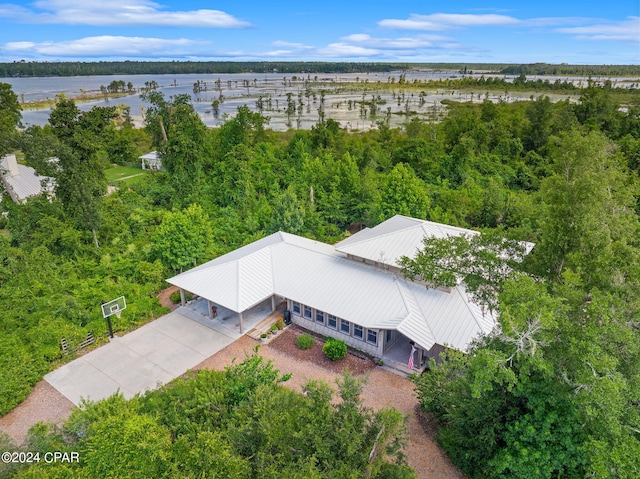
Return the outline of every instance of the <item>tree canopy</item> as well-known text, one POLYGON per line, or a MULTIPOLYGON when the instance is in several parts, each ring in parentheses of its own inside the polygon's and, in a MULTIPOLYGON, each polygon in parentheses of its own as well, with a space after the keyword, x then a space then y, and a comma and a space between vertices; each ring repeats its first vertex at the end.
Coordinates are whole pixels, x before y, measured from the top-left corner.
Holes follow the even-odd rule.
POLYGON ((21 108, 17 96, 13 91, 10 84, 4 83, 0 83, 0 156, 10 152, 12 147, 11 139, 15 137, 15 129, 20 124, 21 118, 21 108))
POLYGON ((353 478, 357 477, 410 479, 416 477, 404 461, 400 450, 406 438, 405 418, 392 408, 375 412, 363 406, 359 397, 362 387, 361 380, 347 375, 338 381, 338 398, 334 399, 333 389, 326 383, 311 381, 304 386, 304 395, 278 385, 291 376, 281 374, 260 356, 253 354, 240 363, 227 367, 225 371, 200 371, 191 378, 177 380, 160 390, 126 401, 119 394, 98 403, 87 403, 73 412, 60 433, 44 427, 33 430, 28 440, 34 449, 43 454, 51 450, 79 451, 83 461, 70 465, 60 463, 21 469, 15 477, 22 478, 90 477, 175 478, 221 477, 242 479, 257 478, 353 478))

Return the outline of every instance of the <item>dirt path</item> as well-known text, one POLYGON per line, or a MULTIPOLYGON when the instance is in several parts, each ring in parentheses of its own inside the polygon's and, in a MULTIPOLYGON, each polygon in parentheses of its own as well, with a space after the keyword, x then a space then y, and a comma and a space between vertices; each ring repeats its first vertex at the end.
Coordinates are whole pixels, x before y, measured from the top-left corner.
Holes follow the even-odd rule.
POLYGON ((179 291, 179 288, 176 286, 171 286, 163 290, 157 296, 161 305, 167 307, 172 311, 178 308, 179 304, 173 303, 170 298, 171 294, 179 291))
MULTIPOLYGON (((435 440, 431 429, 425 429, 419 419, 417 412, 417 400, 413 392, 413 384, 407 379, 378 367, 366 371, 367 382, 363 388, 362 398, 365 405, 375 409, 386 407, 392 407, 409 416, 408 446, 405 452, 410 466, 415 470, 417 479, 465 479, 464 475, 453 465, 435 440)), ((5 432, 18 444, 22 443, 30 427, 40 421, 58 424, 68 417, 75 406, 45 381, 41 381, 34 389, 29 397, 15 409, 0 419, 0 430, 5 432)), ((335 381, 340 377, 340 373, 323 367, 317 363, 301 360, 285 353, 289 346, 275 341, 261 346, 259 351, 262 356, 273 361, 275 367, 284 373, 292 373, 293 377, 284 385, 300 392, 304 384, 310 379, 323 380, 335 386, 335 381)), ((235 359, 241 361, 250 354, 258 343, 246 335, 201 363, 195 369, 211 369, 222 370, 235 359)), ((162 294, 168 299, 171 292, 165 290, 162 294)))
POLYGON ((60 393, 47 382, 42 380, 34 388, 28 398, 6 415, 0 418, 0 430, 8 434, 17 445, 22 444, 30 427, 39 422, 58 424, 64 421, 75 407, 73 403, 60 393))

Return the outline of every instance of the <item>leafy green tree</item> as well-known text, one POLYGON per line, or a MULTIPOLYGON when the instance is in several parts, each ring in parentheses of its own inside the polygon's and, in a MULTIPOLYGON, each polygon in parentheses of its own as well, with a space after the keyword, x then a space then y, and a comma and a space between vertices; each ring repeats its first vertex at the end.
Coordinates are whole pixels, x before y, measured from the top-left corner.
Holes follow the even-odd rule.
POLYGON ((60 168, 56 180, 55 195, 62 203, 67 214, 76 221, 79 227, 92 232, 95 246, 99 246, 97 232, 101 225, 102 215, 102 201, 107 189, 107 182, 103 171, 96 157, 82 157, 77 150, 72 150, 69 146, 62 144, 58 150, 56 155, 59 159, 60 168))
POLYGON ((11 85, 4 83, 0 83, 0 156, 2 156, 10 151, 13 146, 11 140, 15 137, 16 127, 20 125, 21 117, 21 107, 15 94, 12 89, 11 85))
POLYGON ((202 186, 205 167, 211 158, 211 152, 209 148, 207 129, 203 122, 190 104, 186 105, 179 104, 172 108, 170 114, 170 124, 167 130, 168 138, 159 150, 163 165, 170 177, 170 181, 176 192, 176 198, 180 199, 183 203, 189 200, 192 194, 202 186))
POLYGON ((273 215, 270 227, 271 232, 282 231, 294 234, 299 233, 304 226, 305 218, 305 211, 291 185, 280 195, 276 197, 273 211, 273 215))
POLYGON ((552 132, 553 109, 553 105, 549 97, 544 95, 538 97, 527 106, 526 115, 529 121, 529 125, 525 133, 525 148, 532 150, 538 150, 546 144, 552 132))
POLYGON ((253 112, 245 105, 238 107, 236 116, 224 122, 219 131, 220 153, 223 155, 237 145, 242 144, 249 146, 253 146, 257 143, 265 138, 265 118, 259 113, 253 112))
POLYGON ((169 432, 166 428, 158 424, 156 419, 150 416, 134 414, 128 417, 113 416, 104 419, 93 426, 84 452, 85 470, 88 475, 95 477, 125 477, 145 479, 152 477, 161 477, 168 466, 168 461, 170 453, 171 439, 169 432))
POLYGON ((619 110, 619 106, 612 98, 610 92, 610 88, 600 88, 590 84, 588 88, 584 89, 581 95, 579 103, 574 107, 576 116, 581 123, 591 129, 608 133, 614 138, 618 136, 621 120, 622 122, 622 114, 619 110))
POLYGON ((507 239, 502 236, 500 231, 492 231, 484 234, 452 236, 445 238, 426 237, 423 241, 423 247, 413 258, 403 257, 400 261, 404 275, 412 280, 419 279, 434 287, 443 287, 452 288, 463 282, 470 296, 480 304, 491 311, 497 310, 498 296, 507 280, 514 274, 522 270, 522 265, 526 252, 525 246, 517 241, 507 239))
POLYGON ((55 136, 68 144, 72 143, 76 130, 79 126, 79 122, 81 113, 73 100, 58 96, 55 108, 51 112, 49 116, 49 123, 55 136))
POLYGON ((391 171, 387 176, 381 190, 380 217, 381 221, 394 215, 399 214, 424 219, 427 217, 429 211, 430 199, 424 184, 415 174, 412 168, 399 162, 391 171))
POLYGON ((169 212, 165 214, 153 237, 153 254, 162 261, 165 266, 171 270, 181 270, 190 265, 195 265, 199 259, 204 256, 211 241, 211 230, 210 219, 201 206, 192 204, 183 211, 169 212))
POLYGON ((108 161, 106 146, 108 139, 113 137, 114 121, 117 115, 115 108, 109 107, 95 107, 87 112, 81 112, 72 100, 60 98, 51 113, 49 120, 53 133, 59 141, 50 154, 60 159, 56 171, 56 196, 63 203, 66 213, 75 220, 81 229, 91 231, 96 249, 99 245, 97 232, 101 224, 103 198, 106 193, 107 185, 104 168, 108 161))
POLYGON ((635 211, 637 184, 634 178, 628 175, 614 145, 599 132, 583 134, 575 130, 555 138, 549 147, 553 163, 554 174, 542 182, 541 195, 545 204, 540 242, 536 246, 534 257, 537 261, 539 274, 558 281, 567 268, 579 271, 587 287, 610 285, 617 278, 622 281, 629 277, 630 271, 626 265, 637 264, 637 250, 634 246, 638 237, 638 219, 635 211))
POLYGON ((548 356, 546 348, 558 333, 557 315, 562 303, 545 292, 543 286, 526 277, 519 276, 505 283, 500 299, 500 330, 476 343, 466 355, 450 351, 448 360, 433 366, 433 373, 413 378, 423 409, 433 412, 442 425, 438 438, 454 461, 472 478, 498 477, 503 478, 521 478, 584 477, 584 468, 587 461, 584 449, 584 432, 579 425, 579 412, 570 388, 555 376, 553 359, 548 356))
MULTIPOLYGON (((86 403, 74 412, 63 427, 63 435, 42 427, 32 437, 31 446, 38 450, 54 447, 80 452, 82 462, 71 467, 63 463, 51 464, 42 476, 51 479, 65 477, 154 477, 179 478, 223 477, 232 479, 267 478, 317 479, 369 477, 379 479, 397 478, 408 479, 415 477, 402 455, 406 434, 406 417, 391 408, 373 412, 361 403, 362 380, 346 375, 338 381, 339 398, 333 400, 333 388, 322 382, 309 382, 303 386, 304 395, 278 385, 291 376, 273 369, 273 364, 254 353, 238 364, 234 363, 223 371, 198 371, 193 377, 176 380, 166 387, 126 401, 118 394, 98 403, 86 403)), ((36 477, 42 470, 37 466, 22 471, 25 477, 36 477)))
POLYGON ((25 161, 27 165, 33 167, 40 175, 54 177, 59 173, 58 169, 59 165, 49 159, 54 155, 59 143, 58 139, 53 133, 49 126, 42 127, 38 126, 30 126, 20 134, 19 142, 19 146, 25 157, 25 161))
POLYGON ((152 139, 152 144, 158 148, 164 144, 168 139, 168 132, 172 122, 171 117, 174 109, 180 106, 190 106, 190 96, 186 94, 173 95, 168 102, 163 93, 159 92, 154 89, 150 89, 143 92, 140 96, 143 101, 151 104, 145 111, 145 129, 152 139))

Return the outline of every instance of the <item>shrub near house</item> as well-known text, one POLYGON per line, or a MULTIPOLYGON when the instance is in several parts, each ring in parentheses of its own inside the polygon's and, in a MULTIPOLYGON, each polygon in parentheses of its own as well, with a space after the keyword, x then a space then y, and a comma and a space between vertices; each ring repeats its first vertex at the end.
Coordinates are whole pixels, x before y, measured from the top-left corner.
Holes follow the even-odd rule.
POLYGON ((335 361, 339 360, 343 358, 347 355, 347 348, 346 344, 343 340, 333 339, 328 339, 323 348, 323 352, 330 360, 335 361))

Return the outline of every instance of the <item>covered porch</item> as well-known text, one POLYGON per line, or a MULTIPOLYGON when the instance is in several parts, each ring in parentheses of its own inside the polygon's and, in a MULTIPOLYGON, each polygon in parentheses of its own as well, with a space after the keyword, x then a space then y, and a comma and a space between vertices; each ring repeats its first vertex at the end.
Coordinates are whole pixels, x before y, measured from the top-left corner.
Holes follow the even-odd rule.
POLYGON ((411 352, 411 340, 397 331, 393 331, 393 334, 385 334, 385 342, 384 353, 381 359, 385 366, 407 374, 412 373, 420 374, 428 365, 429 353, 415 343, 416 350, 414 354, 414 368, 409 372, 408 365, 411 352))
POLYGON ((284 298, 274 295, 257 303, 241 312, 237 312, 213 301, 202 297, 195 296, 189 301, 185 301, 185 292, 181 289, 181 301, 183 308, 188 316, 197 321, 205 325, 220 324, 242 334, 252 329, 284 303, 284 298))

